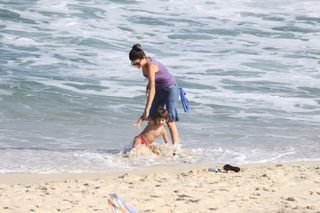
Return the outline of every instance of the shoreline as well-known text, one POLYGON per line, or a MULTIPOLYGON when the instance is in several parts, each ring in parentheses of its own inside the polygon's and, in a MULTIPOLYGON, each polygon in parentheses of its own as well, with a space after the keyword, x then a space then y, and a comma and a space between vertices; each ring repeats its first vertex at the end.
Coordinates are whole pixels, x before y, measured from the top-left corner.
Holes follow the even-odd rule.
POLYGON ((320 161, 298 161, 294 162, 264 163, 239 165, 242 170, 238 173, 232 172, 210 172, 207 168, 215 168, 222 169, 223 164, 214 164, 210 163, 200 164, 192 164, 186 163, 182 164, 156 165, 138 168, 128 171, 117 171, 105 173, 19 174, 0 174, 0 212, 7 212, 96 212, 112 212, 111 208, 106 202, 109 194, 113 193, 140 212, 148 211, 153 212, 289 212, 317 212, 320 208, 320 161))
POLYGON ((134 173, 138 175, 147 175, 156 171, 154 170, 159 170, 163 172, 168 172, 176 174, 185 170, 190 169, 195 169, 201 167, 205 168, 206 167, 210 168, 211 167, 221 167, 222 169, 223 164, 201 163, 173 163, 171 164, 164 164, 145 166, 135 168, 131 169, 127 169, 111 170, 107 172, 90 172, 68 173, 8 173, 0 173, 0 184, 21 184, 25 183, 32 184, 38 184, 44 182, 53 182, 60 181, 68 179, 78 180, 83 179, 92 179, 113 177, 117 177, 122 175, 126 173, 134 173))
MULTIPOLYGON (((21 184, 25 183, 32 184, 38 184, 44 182, 53 182, 60 181, 68 179, 78 180, 83 179, 92 179, 112 177, 117 177, 126 173, 133 173, 139 175, 147 175, 156 171, 167 172, 176 175, 180 172, 188 170, 203 168, 204 169, 213 168, 217 168, 223 171, 223 165, 226 164, 218 163, 177 163, 163 164, 144 166, 128 169, 111 170, 107 172, 74 172, 68 173, 64 172, 54 173, 0 173, 0 184, 21 184)), ((303 164, 318 164, 320 167, 320 160, 312 160, 308 161, 301 161, 279 162, 256 163, 240 164, 231 164, 241 168, 241 173, 248 168, 257 167, 276 166, 277 164, 281 164, 285 165, 292 166, 303 164)))

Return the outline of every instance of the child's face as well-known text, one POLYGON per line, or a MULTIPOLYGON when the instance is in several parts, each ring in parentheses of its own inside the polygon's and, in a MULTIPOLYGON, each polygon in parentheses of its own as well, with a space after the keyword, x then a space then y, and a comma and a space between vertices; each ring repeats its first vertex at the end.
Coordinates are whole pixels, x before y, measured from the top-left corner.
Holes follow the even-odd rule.
POLYGON ((155 121, 157 125, 164 125, 166 123, 166 119, 164 118, 157 118, 155 121))

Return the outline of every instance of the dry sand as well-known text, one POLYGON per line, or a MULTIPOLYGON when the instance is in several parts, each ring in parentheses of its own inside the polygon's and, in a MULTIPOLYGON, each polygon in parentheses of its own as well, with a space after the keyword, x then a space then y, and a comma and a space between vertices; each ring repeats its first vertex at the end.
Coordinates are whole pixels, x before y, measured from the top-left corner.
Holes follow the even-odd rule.
POLYGON ((238 174, 233 172, 224 173, 220 172, 216 173, 207 171, 209 167, 220 168, 224 165, 188 164, 163 165, 141 168, 128 172, 118 172, 103 174, 0 174, 0 212, 113 212, 112 208, 106 202, 110 193, 114 193, 128 204, 132 206, 139 212, 247 212, 320 212, 320 162, 295 162, 293 163, 283 163, 244 165, 240 166, 241 170, 238 174))

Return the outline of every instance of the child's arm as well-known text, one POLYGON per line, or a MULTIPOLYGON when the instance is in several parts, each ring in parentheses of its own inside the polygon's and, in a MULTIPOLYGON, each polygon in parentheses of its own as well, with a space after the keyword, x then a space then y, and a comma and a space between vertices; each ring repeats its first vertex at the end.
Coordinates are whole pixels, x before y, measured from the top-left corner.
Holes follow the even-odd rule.
POLYGON ((141 128, 141 125, 143 121, 143 116, 141 116, 137 121, 134 126, 139 129, 141 128))
POLYGON ((162 133, 163 139, 165 143, 165 144, 169 144, 170 143, 166 129, 163 127, 162 133))

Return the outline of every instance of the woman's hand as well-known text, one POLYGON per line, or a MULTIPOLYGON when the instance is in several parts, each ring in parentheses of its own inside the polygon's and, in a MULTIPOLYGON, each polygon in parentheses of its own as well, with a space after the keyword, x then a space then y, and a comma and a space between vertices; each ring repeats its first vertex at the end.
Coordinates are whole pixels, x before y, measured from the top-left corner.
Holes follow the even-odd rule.
POLYGON ((139 129, 141 128, 141 125, 143 121, 142 115, 137 121, 134 126, 139 129))

